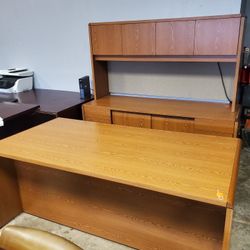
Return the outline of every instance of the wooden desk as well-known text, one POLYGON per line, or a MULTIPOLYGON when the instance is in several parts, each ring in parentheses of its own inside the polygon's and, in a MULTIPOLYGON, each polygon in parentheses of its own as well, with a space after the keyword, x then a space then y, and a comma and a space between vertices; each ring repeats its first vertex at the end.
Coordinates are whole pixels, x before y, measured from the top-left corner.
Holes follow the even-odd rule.
POLYGON ((81 105, 93 99, 93 97, 88 98, 84 99, 80 99, 80 95, 79 92, 65 91, 54 90, 42 89, 36 89, 29 91, 23 92, 13 95, 18 101, 19 103, 32 104, 36 104, 40 106, 39 114, 45 114, 50 115, 53 117, 61 117, 78 119, 82 119, 81 109, 81 105))
POLYGON ((0 141, 0 186, 1 190, 0 225, 4 224, 22 211, 66 225, 140 249, 200 249, 201 244, 203 249, 228 249, 238 165, 240 146, 240 140, 233 138, 220 137, 153 130, 57 118, 54 120, 11 137, 0 141))
POLYGON ((6 120, 9 116, 9 112, 14 112, 15 117, 15 121, 11 117, 11 122, 8 122, 8 132, 2 132, 7 130, 0 127, 0 139, 35 126, 53 119, 59 117, 69 118, 82 120, 81 105, 93 99, 92 97, 84 99, 80 99, 80 95, 78 92, 64 91, 41 89, 34 90, 13 94, 8 94, 0 93, 0 100, 6 100, 10 101, 12 100, 16 100, 18 104, 0 104, 0 116, 7 114, 6 120), (17 121, 17 116, 19 116, 20 122, 17 121), (34 113, 33 107, 37 107, 34 113))
POLYGON ((21 131, 27 128, 27 118, 31 116, 39 107, 39 105, 29 104, 8 103, 0 103, 0 116, 3 120, 4 124, 5 125, 0 127, 0 139, 13 134, 21 131))

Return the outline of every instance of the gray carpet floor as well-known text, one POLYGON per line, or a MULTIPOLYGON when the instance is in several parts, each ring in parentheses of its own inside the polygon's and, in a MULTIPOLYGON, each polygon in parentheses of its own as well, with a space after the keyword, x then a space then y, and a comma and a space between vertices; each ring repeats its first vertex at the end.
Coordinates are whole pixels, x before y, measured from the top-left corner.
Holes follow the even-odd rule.
MULTIPOLYGON (((250 149, 244 148, 241 153, 240 166, 236 194, 235 207, 233 221, 231 241, 231 250, 250 250, 250 149)), ((17 218, 10 222, 10 224, 15 225, 19 225, 36 228, 48 231, 64 237, 68 239, 76 244, 85 250, 131 250, 133 249, 104 239, 85 233, 79 231, 74 229, 63 226, 23 213, 17 217, 17 218)))

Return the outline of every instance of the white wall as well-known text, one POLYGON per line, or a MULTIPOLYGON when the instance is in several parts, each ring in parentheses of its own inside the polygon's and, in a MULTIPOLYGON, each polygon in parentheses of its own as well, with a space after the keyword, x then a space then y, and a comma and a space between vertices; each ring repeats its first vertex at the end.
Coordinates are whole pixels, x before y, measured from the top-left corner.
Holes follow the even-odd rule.
MULTIPOLYGON (((88 22, 103 21, 145 19, 192 16, 232 14, 240 12, 240 0, 161 0, 21 0, 0 0, 0 8, 1 12, 0 19, 0 68, 5 68, 19 66, 27 67, 35 71, 35 84, 37 88, 45 88, 78 91, 78 78, 86 74, 91 74, 91 69, 89 57, 88 33, 87 26, 88 22)), ((185 83, 186 89, 191 94, 185 95, 192 98, 202 98, 205 96, 200 91, 198 85, 203 78, 199 78, 199 82, 194 85, 196 75, 185 71, 186 77, 181 71, 176 70, 180 67, 178 64, 169 79, 166 74, 163 85, 157 86, 164 89, 164 95, 169 93, 176 96, 180 96, 180 84, 186 79, 185 83), (175 86, 169 81, 168 79, 175 82, 175 86), (179 71, 182 75, 179 81, 179 71)), ((217 88, 206 89, 209 99, 224 99, 221 87, 216 84, 217 88)), ((218 83, 218 71, 215 75, 215 66, 210 73, 205 69, 207 83, 215 79, 218 83)), ((111 72, 110 88, 120 93, 124 86, 118 89, 111 72)), ((146 88, 142 84, 144 94, 155 94, 149 89, 148 93, 146 88)), ((192 71, 196 72, 198 66, 194 63, 192 71)), ((133 89, 126 89, 125 92, 133 91, 133 89)), ((112 66, 111 69, 116 71, 116 67, 112 66)), ((129 73, 129 69, 125 69, 125 73, 129 73)), ((186 66, 180 66, 182 70, 186 66)), ((203 66, 199 70, 204 71, 203 66)), ((153 80, 157 82, 157 77, 153 80)))

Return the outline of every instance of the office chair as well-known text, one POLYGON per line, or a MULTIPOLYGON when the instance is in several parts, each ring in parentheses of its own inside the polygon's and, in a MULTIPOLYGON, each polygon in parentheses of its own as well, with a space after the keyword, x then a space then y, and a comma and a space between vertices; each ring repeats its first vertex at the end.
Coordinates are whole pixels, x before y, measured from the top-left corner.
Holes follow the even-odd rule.
POLYGON ((7 250, 82 250, 82 249, 65 239, 56 235, 43 231, 35 229, 17 226, 8 226, 3 229, 0 238, 0 249, 7 250))

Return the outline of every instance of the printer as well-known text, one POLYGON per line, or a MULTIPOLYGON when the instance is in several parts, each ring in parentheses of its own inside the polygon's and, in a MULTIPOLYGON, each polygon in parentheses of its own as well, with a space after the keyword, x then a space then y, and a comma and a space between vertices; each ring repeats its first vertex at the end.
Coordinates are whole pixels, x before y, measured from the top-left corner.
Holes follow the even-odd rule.
POLYGON ((16 93, 25 91, 30 90, 33 88, 33 72, 23 68, 11 68, 13 69, 1 70, 0 71, 0 93, 16 93))

